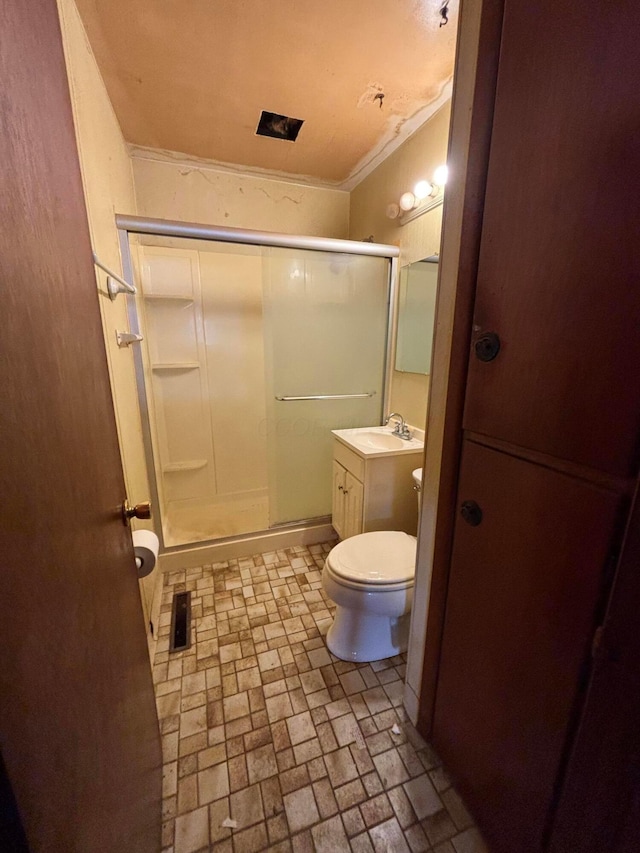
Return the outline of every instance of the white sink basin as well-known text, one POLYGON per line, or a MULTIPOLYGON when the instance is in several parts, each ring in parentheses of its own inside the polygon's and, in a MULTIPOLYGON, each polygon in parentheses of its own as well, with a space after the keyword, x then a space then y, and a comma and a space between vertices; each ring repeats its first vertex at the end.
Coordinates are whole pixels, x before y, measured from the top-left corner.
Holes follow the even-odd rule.
POLYGON ((331 431, 334 436, 340 441, 364 457, 401 454, 410 453, 422 450, 424 446, 424 433, 415 429, 413 437, 409 440, 405 440, 393 434, 389 427, 363 427, 331 431))
POLYGON ((359 433, 357 437, 357 441, 369 447, 382 450, 398 450, 404 448, 406 441, 392 434, 370 430, 366 430, 359 433))

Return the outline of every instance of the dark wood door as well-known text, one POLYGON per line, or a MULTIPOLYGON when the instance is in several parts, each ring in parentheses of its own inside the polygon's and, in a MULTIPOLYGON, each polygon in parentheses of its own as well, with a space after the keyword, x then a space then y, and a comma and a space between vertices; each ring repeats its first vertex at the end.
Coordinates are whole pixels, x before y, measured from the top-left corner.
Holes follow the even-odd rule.
POLYGON ((640 663, 640 499, 637 494, 606 617, 596 653, 592 677, 564 783, 550 848, 555 853, 636 853, 640 848, 640 663))
POLYGON ((125 497, 86 216, 55 0, 1 0, 0 103, 0 147, 1 177, 0 279, 3 323, 0 338, 0 493, 2 497, 0 596, 0 749, 31 851, 51 852, 157 851, 160 846, 161 755, 158 727, 131 539, 119 516, 119 506, 125 497))
POLYGON ((581 677, 588 661, 609 560, 612 536, 621 502, 615 493, 469 441, 464 444, 457 502, 476 501, 482 512, 482 521, 474 527, 459 516, 456 523, 432 741, 496 851, 540 851, 569 726, 578 699, 581 677))
MULTIPOLYGON (((451 541, 439 548, 440 561, 451 559, 435 699, 432 737, 496 851, 539 851, 563 838, 572 851, 570 813, 552 831, 558 798, 573 796, 573 816, 589 808, 588 787, 580 784, 582 769, 595 767, 574 739, 590 673, 592 636, 604 612, 640 459, 640 290, 637 286, 637 224, 640 219, 640 152, 635 133, 640 75, 637 47, 640 5, 624 0, 605 24, 588 5, 555 0, 527 3, 505 0, 483 217, 462 430, 457 436, 463 447, 457 490, 458 501, 477 500, 485 514, 477 528, 458 517, 451 541), (484 334, 497 333, 500 349, 481 346, 484 334)), ((581 731, 592 746, 613 709, 611 703, 589 708, 598 691, 620 695, 631 674, 593 678, 581 731)), ((630 732, 616 740, 617 757, 600 736, 602 751, 618 765, 630 732)), ((588 825, 601 828, 615 813, 608 803, 588 825)), ((609 767, 605 784, 589 790, 611 793, 615 769, 609 767)), ((627 784, 627 814, 639 813, 627 784)))
POLYGON ((640 26, 640 4, 626 0, 606 12, 606 20, 588 4, 553 0, 528 3, 506 0, 474 313, 474 341, 487 331, 499 334, 502 349, 492 362, 470 358, 464 428, 614 475, 634 476, 638 465, 640 354, 640 289, 637 285, 640 208, 640 148, 637 137, 640 72, 637 37, 640 26))

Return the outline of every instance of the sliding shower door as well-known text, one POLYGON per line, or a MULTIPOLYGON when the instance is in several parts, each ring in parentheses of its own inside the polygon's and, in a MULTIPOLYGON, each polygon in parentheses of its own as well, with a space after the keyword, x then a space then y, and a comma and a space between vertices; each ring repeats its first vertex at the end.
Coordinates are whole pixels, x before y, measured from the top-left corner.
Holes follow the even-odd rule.
POLYGON ((132 244, 141 288, 135 303, 142 333, 145 397, 164 544, 171 547, 264 531, 283 524, 331 515, 331 429, 381 423, 389 301, 389 262, 387 258, 297 250, 168 237, 143 236, 132 244))
POLYGON ((264 250, 264 280, 265 357, 267 381, 267 440, 271 526, 331 514, 332 430, 381 423, 389 293, 389 261, 385 258, 272 248, 264 250))

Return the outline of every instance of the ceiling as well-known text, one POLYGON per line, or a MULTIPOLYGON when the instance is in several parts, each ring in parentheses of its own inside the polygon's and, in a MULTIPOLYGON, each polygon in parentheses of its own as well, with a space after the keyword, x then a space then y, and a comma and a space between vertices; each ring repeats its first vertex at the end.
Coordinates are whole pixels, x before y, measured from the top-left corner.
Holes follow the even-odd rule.
POLYGON ((132 145, 159 149, 239 167, 349 189, 353 187, 438 109, 451 92, 459 0, 449 3, 449 24, 440 27, 440 0, 182 0, 76 0, 125 139, 132 145), (262 110, 305 120, 296 142, 259 136, 255 133, 262 110))

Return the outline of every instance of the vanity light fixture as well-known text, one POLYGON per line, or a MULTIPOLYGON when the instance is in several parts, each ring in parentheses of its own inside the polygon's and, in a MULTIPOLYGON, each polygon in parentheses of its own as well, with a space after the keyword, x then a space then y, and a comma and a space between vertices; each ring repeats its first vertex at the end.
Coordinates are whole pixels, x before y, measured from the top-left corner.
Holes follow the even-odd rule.
POLYGON ((428 181, 425 180, 421 180, 416 183, 413 192, 416 198, 421 201, 431 196, 435 196, 437 193, 437 187, 428 181))
POLYGON ((401 210, 407 212, 412 210, 415 208, 417 200, 415 194, 409 191, 404 193, 400 198, 399 203, 401 210))
POLYGON ((447 179, 447 165, 441 165, 434 171, 433 180, 429 181, 423 179, 417 182, 412 191, 408 191, 402 194, 398 203, 390 203, 386 209, 386 216, 390 219, 399 219, 399 224, 403 225, 413 220, 443 203, 444 189, 447 179))
POLYGON ((448 178, 448 168, 446 164, 443 164, 436 168, 433 178, 434 182, 438 185, 443 187, 445 186, 448 178))

